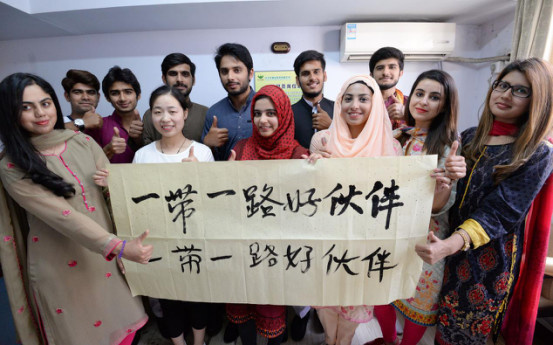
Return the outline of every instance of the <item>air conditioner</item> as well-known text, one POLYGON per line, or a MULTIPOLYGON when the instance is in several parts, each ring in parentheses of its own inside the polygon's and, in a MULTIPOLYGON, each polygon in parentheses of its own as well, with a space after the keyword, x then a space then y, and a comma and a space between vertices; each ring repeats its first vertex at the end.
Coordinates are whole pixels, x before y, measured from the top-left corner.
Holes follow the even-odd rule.
POLYGON ((380 48, 388 46, 394 47, 402 51, 405 55, 406 60, 416 60, 423 61, 442 60, 453 51, 455 42, 455 35, 456 23, 450 23, 389 22, 384 23, 346 23, 341 28, 340 51, 340 62, 349 62, 368 61, 373 53, 380 48))

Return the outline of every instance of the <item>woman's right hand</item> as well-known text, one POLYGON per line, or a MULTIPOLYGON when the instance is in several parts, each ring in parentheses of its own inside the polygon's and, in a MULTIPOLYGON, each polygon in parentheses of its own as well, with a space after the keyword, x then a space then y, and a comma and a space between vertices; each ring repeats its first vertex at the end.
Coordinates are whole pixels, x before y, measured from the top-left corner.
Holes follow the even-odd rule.
POLYGON ((153 251, 153 245, 143 245, 143 242, 149 234, 149 230, 145 230, 141 235, 134 239, 126 243, 122 256, 127 260, 143 264, 147 264, 151 258, 153 251))
POLYGON ((107 179, 109 175, 109 171, 106 169, 98 169, 93 176, 94 183, 99 186, 103 187, 107 187, 108 186, 107 179))
POLYGON ((446 257, 459 251, 464 246, 464 239, 459 235, 453 235, 444 240, 442 240, 435 235, 433 231, 430 231, 427 237, 427 241, 424 245, 416 244, 415 249, 416 252, 423 261, 431 265, 432 265, 446 257))
POLYGON ((457 155, 459 145, 459 141, 455 140, 452 145, 449 153, 445 161, 445 176, 449 178, 454 181, 464 178, 466 175, 466 164, 465 159, 462 155, 457 155))

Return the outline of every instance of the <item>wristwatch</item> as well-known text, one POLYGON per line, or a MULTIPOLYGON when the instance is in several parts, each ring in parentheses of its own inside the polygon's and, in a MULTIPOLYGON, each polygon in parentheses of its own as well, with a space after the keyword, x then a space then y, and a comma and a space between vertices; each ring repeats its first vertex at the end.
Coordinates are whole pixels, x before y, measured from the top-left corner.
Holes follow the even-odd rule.
POLYGON ((81 132, 84 131, 85 127, 85 124, 83 119, 75 119, 73 122, 74 124, 81 132))

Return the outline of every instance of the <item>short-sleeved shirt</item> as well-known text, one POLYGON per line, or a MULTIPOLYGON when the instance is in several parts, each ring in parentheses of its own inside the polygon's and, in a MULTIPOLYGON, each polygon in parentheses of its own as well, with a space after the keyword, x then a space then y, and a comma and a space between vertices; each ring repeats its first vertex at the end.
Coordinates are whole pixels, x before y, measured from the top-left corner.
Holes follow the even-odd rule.
POLYGON ((213 153, 215 160, 219 161, 228 159, 231 150, 236 144, 240 140, 248 138, 252 135, 251 108, 252 99, 256 93, 252 88, 245 104, 239 111, 235 109, 229 97, 224 98, 208 109, 206 116, 202 137, 202 142, 212 126, 213 120, 213 116, 217 116, 219 128, 228 128, 228 141, 222 146, 217 148, 213 148, 213 153))

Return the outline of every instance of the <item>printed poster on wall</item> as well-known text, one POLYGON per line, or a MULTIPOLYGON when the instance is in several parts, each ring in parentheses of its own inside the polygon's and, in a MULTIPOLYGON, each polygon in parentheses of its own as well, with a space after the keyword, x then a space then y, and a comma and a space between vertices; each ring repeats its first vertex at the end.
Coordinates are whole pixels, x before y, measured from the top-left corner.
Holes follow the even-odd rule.
POLYGON ((258 71, 254 72, 254 77, 255 91, 257 91, 262 87, 266 85, 274 85, 278 86, 283 89, 288 96, 292 105, 301 99, 302 95, 302 91, 300 87, 296 84, 296 76, 294 70, 290 71, 258 71))

